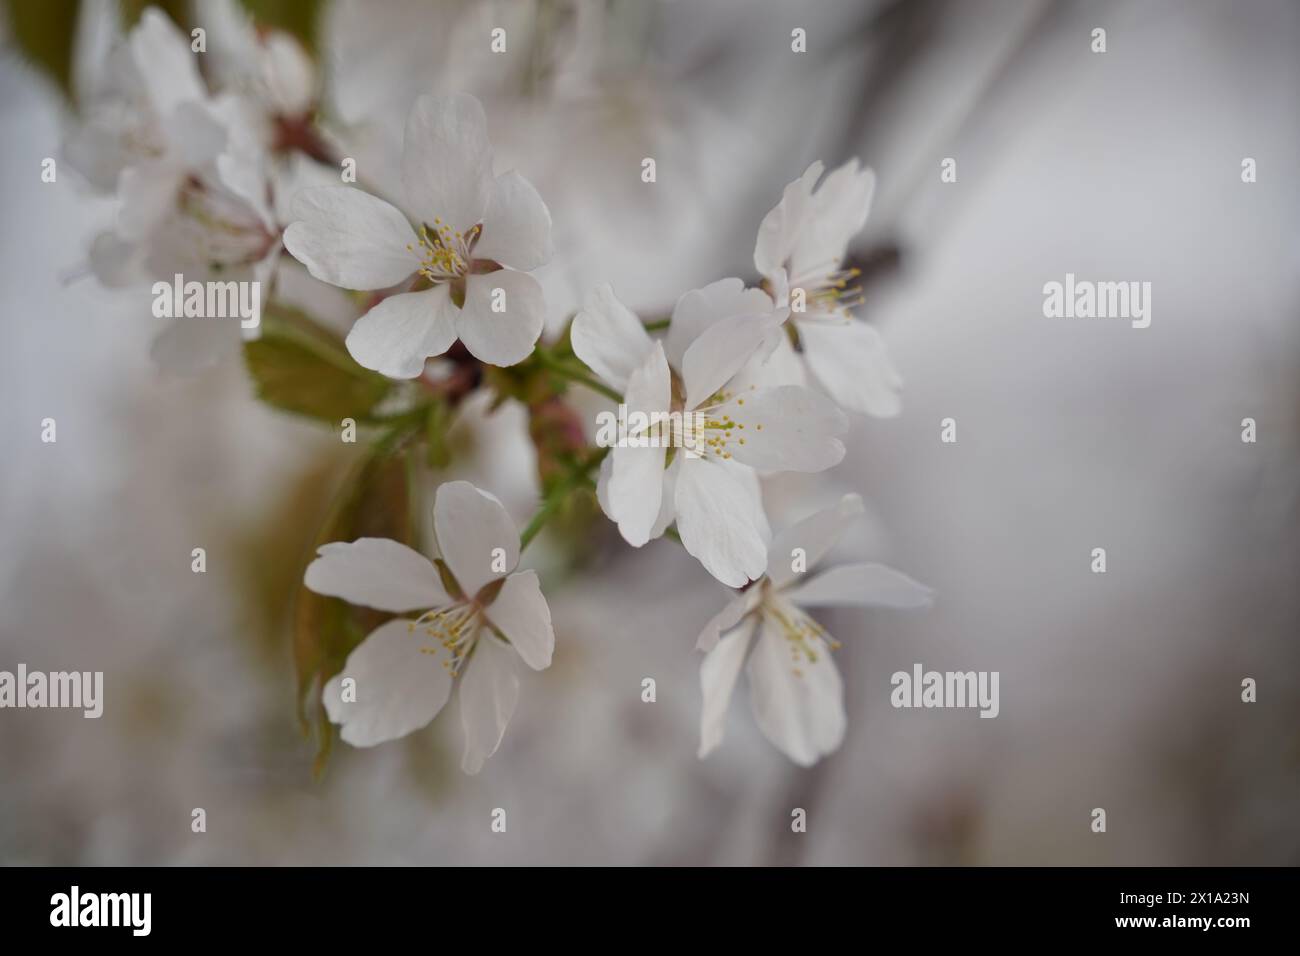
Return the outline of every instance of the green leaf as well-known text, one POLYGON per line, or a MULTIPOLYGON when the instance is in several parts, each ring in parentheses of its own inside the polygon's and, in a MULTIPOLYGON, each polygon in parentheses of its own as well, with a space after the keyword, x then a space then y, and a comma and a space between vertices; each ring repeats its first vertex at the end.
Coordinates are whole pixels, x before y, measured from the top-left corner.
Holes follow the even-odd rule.
POLYGON ((264 315, 262 337, 244 344, 244 358, 258 398, 280 409, 337 424, 344 418, 352 418, 361 423, 370 419, 375 409, 388 395, 394 384, 387 379, 358 365, 339 341, 321 330, 300 314, 277 307, 264 315))
POLYGON ((18 47, 29 61, 52 78, 66 96, 71 93, 71 71, 75 30, 78 16, 79 0, 45 0, 39 3, 28 0, 4 0, 11 33, 18 47))
MULTIPOLYGON (((323 772, 336 733, 321 704, 321 692, 327 681, 341 670, 349 653, 376 627, 393 616, 317 594, 299 584, 293 610, 293 653, 297 678, 297 714, 304 732, 316 727, 317 751, 314 772, 318 776, 323 772)), ((411 415, 387 431, 348 475, 316 537, 302 571, 322 545, 335 541, 351 541, 361 537, 384 537, 411 544, 408 517, 408 488, 403 455, 396 451, 423 428, 423 420, 411 415)))

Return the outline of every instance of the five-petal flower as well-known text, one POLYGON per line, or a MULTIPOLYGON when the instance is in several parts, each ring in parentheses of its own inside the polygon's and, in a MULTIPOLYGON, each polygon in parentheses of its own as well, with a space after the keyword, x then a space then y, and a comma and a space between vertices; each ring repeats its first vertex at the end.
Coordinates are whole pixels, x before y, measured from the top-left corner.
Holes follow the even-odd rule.
POLYGON ((409 547, 387 539, 369 538, 326 544, 306 571, 305 583, 312 591, 400 615, 416 610, 424 612, 415 618, 398 618, 376 628, 350 654, 342 670, 324 685, 322 700, 331 721, 342 725, 342 740, 362 748, 400 737, 429 723, 443 707, 458 682, 465 746, 462 769, 476 774, 499 745, 518 698, 517 656, 536 671, 550 666, 554 639, 549 609, 534 571, 515 571, 519 556, 519 535, 500 501, 465 481, 440 485, 434 503, 434 523, 441 556, 437 565, 409 547), (345 692, 344 681, 351 678, 355 694, 345 692))
POLYGON ((707 653, 700 667, 703 702, 699 756, 703 759, 722 742, 728 705, 746 658, 752 709, 758 726, 767 739, 798 765, 808 766, 836 749, 842 740, 846 722, 841 678, 829 651, 839 645, 803 608, 836 605, 919 608, 931 605, 933 591, 899 572, 874 562, 836 566, 802 582, 796 567, 811 568, 835 545, 849 520, 864 510, 859 496, 847 494, 837 505, 814 514, 778 535, 770 547, 766 575, 731 600, 705 627, 696 646, 707 653))
POLYGON ((789 306, 797 289, 790 317, 804 364, 828 394, 847 410, 883 417, 895 416, 901 408, 898 392, 902 383, 875 328, 851 316, 850 310, 860 303, 860 291, 854 283, 858 270, 842 268, 849 241, 866 222, 874 189, 874 175, 853 159, 831 172, 818 186, 824 167, 820 160, 811 164, 802 176, 785 187, 781 201, 762 219, 753 260, 778 306, 789 306))
POLYGON ((601 506, 629 543, 638 547, 660 535, 674 520, 684 546, 720 581, 736 587, 763 574, 769 530, 762 504, 756 471, 821 471, 841 461, 845 449, 839 438, 848 425, 843 413, 827 399, 800 385, 735 387, 750 362, 762 360, 782 317, 761 290, 745 289, 740 279, 725 279, 683 295, 678 302, 665 341, 653 341, 638 318, 619 301, 607 285, 595 290, 574 320, 571 335, 574 353, 615 389, 623 393, 627 409, 648 415, 677 412, 700 417, 703 435, 690 449, 628 443, 616 446, 603 464, 598 489, 601 506))
POLYGON ((361 365, 398 379, 420 376, 427 358, 444 353, 457 338, 480 361, 504 367, 518 363, 530 353, 544 326, 544 302, 540 283, 528 273, 548 262, 552 252, 550 212, 532 185, 515 170, 494 177, 484 112, 479 100, 467 94, 423 95, 414 105, 407 120, 401 167, 406 204, 417 226, 393 205, 350 185, 301 190, 294 202, 295 220, 284 233, 285 246, 318 279, 352 290, 386 290, 414 279, 416 288, 385 297, 358 320, 345 341, 350 352, 361 365))

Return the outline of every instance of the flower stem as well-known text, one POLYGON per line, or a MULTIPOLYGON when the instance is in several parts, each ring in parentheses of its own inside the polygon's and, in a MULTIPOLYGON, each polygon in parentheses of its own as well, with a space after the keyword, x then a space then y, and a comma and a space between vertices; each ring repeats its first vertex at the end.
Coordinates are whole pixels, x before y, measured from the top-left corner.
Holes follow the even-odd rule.
POLYGON ((616 403, 622 402, 623 398, 618 392, 601 382, 585 371, 576 368, 555 356, 545 349, 539 347, 536 353, 540 361, 551 371, 565 379, 582 385, 607 397, 616 403))
POLYGON ((555 484, 520 535, 520 551, 524 551, 557 510, 569 494, 590 481, 590 473, 597 468, 608 452, 609 448, 597 448, 586 461, 571 470, 567 476, 555 484))

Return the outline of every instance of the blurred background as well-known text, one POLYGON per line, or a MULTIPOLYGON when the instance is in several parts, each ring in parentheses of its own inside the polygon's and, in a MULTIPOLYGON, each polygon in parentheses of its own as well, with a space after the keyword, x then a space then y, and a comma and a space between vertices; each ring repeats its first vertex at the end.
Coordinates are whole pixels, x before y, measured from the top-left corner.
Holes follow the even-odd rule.
MULTIPOLYGON (((395 168, 404 114, 419 92, 466 90, 484 99, 500 170, 515 166, 536 184, 554 216, 558 252, 543 274, 552 331, 559 331, 594 283, 607 281, 643 316, 666 315, 680 292, 729 274, 755 281, 751 254, 759 220, 810 161, 860 157, 878 173, 877 203, 852 255, 865 268, 866 318, 880 326, 906 384, 901 417, 855 421, 846 462, 826 475, 772 480, 764 492, 777 527, 853 490, 869 510, 840 547, 846 556, 883 560, 938 589, 938 606, 924 615, 842 610, 822 618, 839 640, 850 726, 843 748, 808 771, 794 766, 759 735, 739 690, 722 750, 698 762, 698 632, 726 595, 667 539, 634 551, 598 522, 577 551, 544 539, 524 560, 541 564, 558 635, 554 666, 527 677, 503 745, 477 778, 459 773, 459 717, 450 708, 426 730, 369 751, 336 746, 320 779, 298 722, 289 607, 326 507, 356 452, 323 427, 258 404, 238 360, 180 382, 161 378, 148 357, 159 323, 137 295, 107 291, 84 274, 89 241, 113 210, 61 166, 57 185, 40 182, 41 159, 58 155, 74 111, 79 51, 120 12, 116 2, 9 2, 0 35, 0 449, 0 669, 104 670, 106 707, 99 721, 72 711, 0 710, 0 861, 9 864, 1296 864, 1300 852, 1300 248, 1300 8, 1291 0, 1088 2, 977 0, 251 3, 255 15, 298 33, 323 70, 322 123, 377 180, 395 168), (1001 715, 891 708, 889 676, 918 662, 936 670, 1000 670, 1001 715), (1152 282, 1152 324, 1043 318, 1042 285, 1065 276, 1152 282), (508 53, 489 54, 490 27, 508 27, 508 53), (1108 549, 1108 573, 1090 573, 1092 548, 1108 549), (191 548, 207 548, 208 573, 191 573, 191 548), (657 158, 657 184, 639 181, 644 156, 657 158), (509 812, 505 837, 488 828, 495 807, 509 812), (44 417, 58 420, 57 444, 39 441, 44 417), (1107 809, 1107 833, 1090 832, 1092 808, 1107 809), (808 811, 807 833, 790 832, 793 807, 808 811), (207 834, 190 832, 194 807, 207 810, 207 834), (939 181, 943 158, 957 159, 957 182, 939 181), (1241 702, 1243 678, 1258 681, 1258 703, 1241 702), (1242 158, 1256 159, 1258 182, 1242 183, 1242 158), (1257 420, 1258 442, 1240 441, 1244 417, 1257 420), (957 420, 957 443, 938 440, 946 417, 957 420), (641 701, 642 678, 657 680, 657 702, 641 701), (807 53, 790 51, 795 27, 807 30, 807 53), (1096 27, 1107 30, 1107 52, 1091 52, 1096 27)), ((459 468, 527 517, 537 495, 522 411, 510 405, 465 429, 459 468)), ((182 2, 167 8, 184 25, 201 15, 182 2)))

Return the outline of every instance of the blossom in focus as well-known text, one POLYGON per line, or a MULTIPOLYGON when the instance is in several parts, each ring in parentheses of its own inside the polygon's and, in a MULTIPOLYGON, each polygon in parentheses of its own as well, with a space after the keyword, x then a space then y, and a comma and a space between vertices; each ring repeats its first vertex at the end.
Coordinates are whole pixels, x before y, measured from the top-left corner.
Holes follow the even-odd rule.
POLYGON ((449 700, 453 687, 458 685, 465 744, 462 769, 476 774, 498 747, 519 697, 516 656, 536 671, 550 666, 555 639, 549 610, 535 571, 517 571, 520 536, 499 500, 463 480, 441 484, 434 500, 434 524, 441 557, 435 563, 403 544, 387 539, 367 538, 324 545, 304 575, 308 589, 357 604, 405 615, 419 609, 419 616, 397 618, 376 628, 351 652, 341 672, 325 684, 322 699, 330 720, 341 725, 341 738, 357 748, 394 740, 428 724, 449 700), (354 699, 345 693, 344 680, 355 681, 354 699))
POLYGON ((902 383, 875 328, 851 316, 851 310, 860 303, 860 289, 853 284, 859 272, 842 267, 850 240, 865 225, 874 189, 874 175, 853 159, 828 174, 818 186, 824 167, 820 160, 810 165, 803 175, 785 188, 781 201, 762 219, 755 248, 754 262, 778 306, 789 306, 798 294, 789 318, 804 366, 827 393, 846 410, 882 417, 894 416, 902 409, 898 393, 902 383))
POLYGON ((638 318, 618 300, 609 286, 597 287, 574 321, 571 336, 575 353, 615 390, 622 392, 628 409, 645 413, 699 413, 705 432, 691 455, 676 447, 618 445, 602 465, 598 493, 602 507, 629 543, 638 547, 660 535, 674 522, 685 548, 718 580, 736 587, 763 574, 770 531, 762 506, 757 472, 820 471, 839 463, 845 452, 839 437, 848 427, 844 415, 833 403, 809 389, 795 385, 735 387, 750 362, 763 360, 783 317, 760 290, 745 289, 740 279, 725 279, 683 295, 676 306, 665 341, 653 341, 638 318))
POLYGON ((385 290, 402 284, 407 290, 385 297, 358 320, 346 340, 349 351, 359 364, 394 378, 417 378, 427 358, 444 353, 458 337, 480 361, 501 366, 517 364, 531 352, 544 326, 544 302, 540 284, 528 273, 548 262, 552 252, 550 212, 532 185, 515 170, 495 176, 483 107, 473 95, 422 95, 407 117, 401 167, 404 197, 416 227, 394 205, 350 185, 303 189, 294 200, 295 220, 284 233, 285 247, 319 279, 352 290, 385 290))
POLYGON ((810 569, 836 544, 851 519, 864 511, 860 497, 848 494, 835 506, 813 514, 776 537, 769 550, 766 575, 735 597, 704 629, 696 646, 707 653, 700 667, 703 702, 699 756, 704 758, 722 743, 727 711, 742 665, 747 664, 751 705, 756 722, 767 739, 795 763, 807 767, 840 746, 846 726, 842 681, 830 652, 839 645, 804 609, 811 607, 850 605, 901 608, 930 607, 934 592, 899 572, 874 562, 833 567, 803 581, 794 556, 800 554, 798 566, 810 569))

